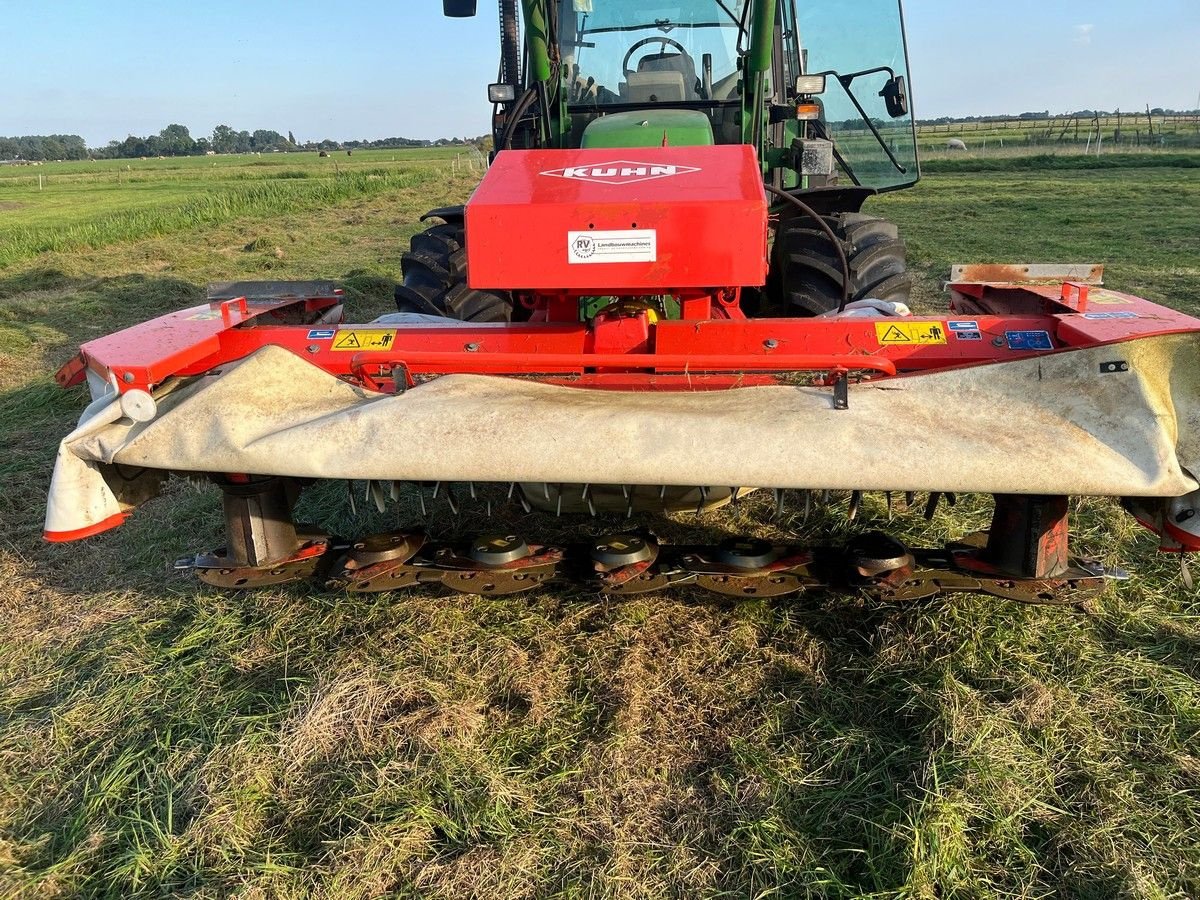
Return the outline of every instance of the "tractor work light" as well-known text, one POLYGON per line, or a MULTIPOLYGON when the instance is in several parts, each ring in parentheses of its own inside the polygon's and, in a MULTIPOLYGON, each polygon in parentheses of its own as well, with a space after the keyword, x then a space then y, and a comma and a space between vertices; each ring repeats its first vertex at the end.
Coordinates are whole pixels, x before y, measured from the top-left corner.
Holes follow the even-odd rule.
POLYGON ((795 84, 795 92, 796 96, 811 96, 823 94, 826 88, 826 75, 804 75, 797 78, 795 84))
POLYGON ((488 86, 488 95, 489 101, 493 104, 508 103, 514 101, 516 97, 516 86, 506 83, 495 83, 488 86))

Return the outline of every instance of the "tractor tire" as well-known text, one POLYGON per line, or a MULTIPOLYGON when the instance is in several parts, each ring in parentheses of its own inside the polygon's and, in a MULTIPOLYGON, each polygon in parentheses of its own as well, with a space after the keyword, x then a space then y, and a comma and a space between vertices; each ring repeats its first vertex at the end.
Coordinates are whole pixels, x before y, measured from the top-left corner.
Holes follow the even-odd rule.
POLYGON ((395 289, 396 306, 399 311, 439 316, 470 322, 509 322, 512 317, 512 299, 508 293, 474 290, 468 287, 465 225, 460 212, 439 209, 436 214, 447 220, 413 236, 409 251, 403 255, 401 265, 403 281, 395 289))
MULTIPOLYGON (((827 235, 809 216, 799 216, 782 222, 778 228, 771 258, 769 295, 778 312, 786 316, 815 316, 839 309, 843 296, 843 272, 841 262, 827 235)), ((855 213, 828 215, 825 220, 841 242, 849 263, 851 279, 850 301, 874 299, 904 303, 909 301, 913 277, 907 272, 906 246, 894 225, 876 217, 855 213)))

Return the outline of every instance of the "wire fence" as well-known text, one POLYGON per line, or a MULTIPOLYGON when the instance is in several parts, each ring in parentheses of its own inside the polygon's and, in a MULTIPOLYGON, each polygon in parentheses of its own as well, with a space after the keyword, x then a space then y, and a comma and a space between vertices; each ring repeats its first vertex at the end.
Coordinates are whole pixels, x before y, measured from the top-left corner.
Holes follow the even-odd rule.
POLYGON ((1040 118, 1002 118, 920 124, 918 128, 918 138, 929 147, 943 140, 947 149, 980 149, 982 144, 997 147, 1036 147, 1071 146, 1089 149, 1103 147, 1162 149, 1200 148, 1200 114, 1155 115, 1148 113, 1086 116, 1075 115, 1040 118))

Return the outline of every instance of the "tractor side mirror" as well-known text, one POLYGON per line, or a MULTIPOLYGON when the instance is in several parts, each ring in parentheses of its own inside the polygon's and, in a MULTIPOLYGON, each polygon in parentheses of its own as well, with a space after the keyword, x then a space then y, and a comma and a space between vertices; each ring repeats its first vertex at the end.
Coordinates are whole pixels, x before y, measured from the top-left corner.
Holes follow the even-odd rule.
POLYGON ((462 18, 475 17, 477 10, 477 0, 443 0, 443 12, 446 17, 462 18))
POLYGON ((904 76, 895 76, 888 81, 879 95, 884 99, 888 113, 893 118, 900 118, 906 116, 909 112, 909 102, 907 93, 906 80, 904 76))

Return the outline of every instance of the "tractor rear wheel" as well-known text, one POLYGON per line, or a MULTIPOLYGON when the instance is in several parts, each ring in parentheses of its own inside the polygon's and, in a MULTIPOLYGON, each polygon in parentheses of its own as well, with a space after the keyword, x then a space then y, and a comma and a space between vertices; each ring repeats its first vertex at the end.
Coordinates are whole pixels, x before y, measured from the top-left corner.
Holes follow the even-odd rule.
MULTIPOLYGON (((808 216, 798 216, 779 224, 771 259, 769 296, 780 314, 787 316, 814 316, 838 309, 843 298, 843 270, 839 257, 825 232, 808 216)), ((825 221, 840 239, 850 266, 850 301, 871 299, 908 303, 913 279, 907 272, 906 246, 894 225, 879 218, 858 213, 841 213, 825 217, 825 221)))
POLYGON ((426 314, 473 322, 509 322, 512 315, 512 300, 508 293, 474 290, 468 287, 465 224, 461 208, 440 210, 431 214, 445 221, 413 236, 409 251, 403 255, 401 264, 403 280, 395 289, 395 299, 398 311, 426 314))

